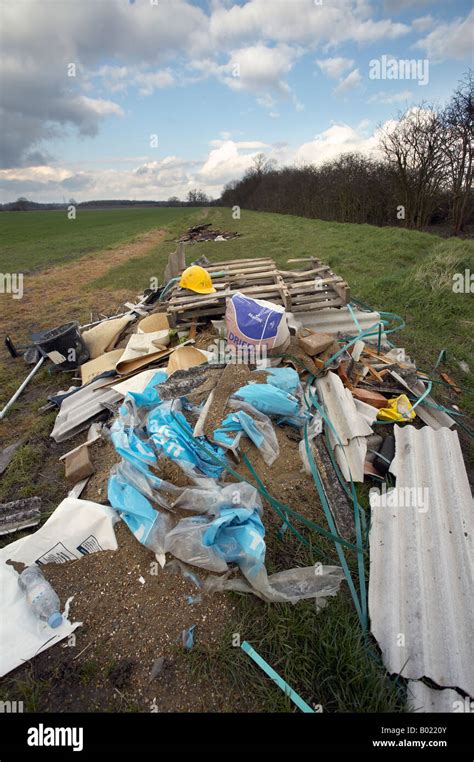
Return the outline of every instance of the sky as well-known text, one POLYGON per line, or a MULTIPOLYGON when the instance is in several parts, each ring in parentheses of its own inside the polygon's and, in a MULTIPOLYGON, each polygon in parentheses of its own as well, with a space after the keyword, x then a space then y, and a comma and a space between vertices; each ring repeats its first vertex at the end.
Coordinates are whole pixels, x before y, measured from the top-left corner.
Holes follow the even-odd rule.
POLYGON ((198 188, 217 199, 226 183, 240 178, 260 152, 280 165, 320 164, 350 150, 377 156, 379 130, 397 120, 402 112, 416 104, 444 104, 473 61, 474 11, 469 0, 143 0, 0 0, 0 201, 7 202, 22 196, 40 202, 120 198, 165 200, 175 195, 184 200, 190 189, 198 188))

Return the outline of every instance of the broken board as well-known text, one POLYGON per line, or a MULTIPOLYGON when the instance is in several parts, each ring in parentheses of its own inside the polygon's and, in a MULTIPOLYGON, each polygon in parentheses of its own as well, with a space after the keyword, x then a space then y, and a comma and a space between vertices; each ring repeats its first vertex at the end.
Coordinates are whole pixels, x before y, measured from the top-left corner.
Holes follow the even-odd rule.
POLYGON ((227 299, 239 292, 249 297, 262 299, 284 306, 287 311, 293 313, 319 310, 328 307, 342 307, 350 301, 350 294, 348 284, 327 266, 314 257, 288 261, 292 262, 305 263, 305 268, 296 270, 280 270, 272 258, 260 258, 233 260, 211 264, 207 268, 217 292, 210 294, 191 293, 176 286, 170 292, 167 310, 170 325, 174 327, 185 320, 222 316, 225 312, 227 299))

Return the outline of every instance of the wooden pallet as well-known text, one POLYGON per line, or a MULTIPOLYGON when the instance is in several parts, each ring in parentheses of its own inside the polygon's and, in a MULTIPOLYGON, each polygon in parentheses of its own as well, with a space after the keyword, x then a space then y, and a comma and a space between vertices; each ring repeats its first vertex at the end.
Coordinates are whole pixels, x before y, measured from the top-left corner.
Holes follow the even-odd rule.
POLYGON ((341 307, 348 303, 350 296, 348 284, 327 266, 314 257, 305 259, 289 260, 288 263, 305 263, 305 268, 297 270, 280 270, 272 258, 260 258, 233 260, 210 265, 206 268, 211 276, 216 293, 205 295, 201 295, 184 290, 176 286, 170 293, 167 311, 169 322, 172 327, 188 320, 222 316, 225 312, 226 300, 239 292, 251 297, 262 299, 282 305, 289 312, 296 312, 319 310, 328 307, 341 307))

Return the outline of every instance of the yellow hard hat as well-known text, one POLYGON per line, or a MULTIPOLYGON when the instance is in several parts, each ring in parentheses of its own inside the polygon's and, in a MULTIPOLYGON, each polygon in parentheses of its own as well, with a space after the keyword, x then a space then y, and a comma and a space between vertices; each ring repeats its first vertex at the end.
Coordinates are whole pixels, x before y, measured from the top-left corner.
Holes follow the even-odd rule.
POLYGON ((211 277, 207 270, 197 265, 192 265, 183 271, 179 285, 183 288, 188 289, 201 294, 209 294, 217 292, 212 283, 211 277))

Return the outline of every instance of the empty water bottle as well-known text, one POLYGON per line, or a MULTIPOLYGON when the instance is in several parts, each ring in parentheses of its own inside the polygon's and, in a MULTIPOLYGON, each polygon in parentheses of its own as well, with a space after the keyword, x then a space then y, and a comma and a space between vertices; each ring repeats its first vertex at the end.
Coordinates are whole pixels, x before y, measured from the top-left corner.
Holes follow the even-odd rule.
POLYGON ((19 578, 19 583, 20 587, 26 594, 29 603, 36 617, 48 623, 51 628, 56 628, 60 626, 62 622, 62 616, 60 612, 60 603, 59 598, 50 584, 44 577, 40 568, 35 564, 24 569, 19 578))

